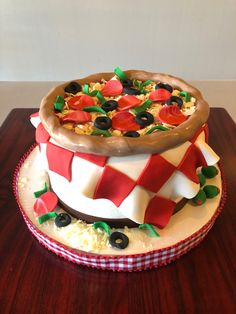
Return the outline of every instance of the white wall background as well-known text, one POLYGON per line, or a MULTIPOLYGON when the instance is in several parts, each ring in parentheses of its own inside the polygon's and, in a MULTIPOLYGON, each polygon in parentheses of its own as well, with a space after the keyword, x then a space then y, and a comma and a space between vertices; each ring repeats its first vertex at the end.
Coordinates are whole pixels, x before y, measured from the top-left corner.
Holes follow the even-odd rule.
POLYGON ((117 64, 124 69, 132 68, 171 73, 189 80, 229 80, 236 79, 236 0, 145 0, 130 1, 126 0, 76 0, 0 0, 0 81, 62 81, 80 77, 98 71, 112 71, 117 64))

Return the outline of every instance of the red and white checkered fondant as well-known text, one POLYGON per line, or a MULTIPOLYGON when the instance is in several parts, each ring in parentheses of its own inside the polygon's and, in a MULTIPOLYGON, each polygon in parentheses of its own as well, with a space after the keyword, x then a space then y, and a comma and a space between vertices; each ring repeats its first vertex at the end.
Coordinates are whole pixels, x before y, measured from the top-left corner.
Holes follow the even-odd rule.
POLYGON ((215 164, 220 160, 207 144, 208 132, 206 124, 197 132, 192 140, 160 154, 148 154, 119 157, 112 157, 74 152, 68 150, 58 145, 50 138, 37 117, 31 117, 31 121, 36 127, 36 141, 40 146, 42 155, 44 155, 49 173, 51 184, 53 189, 62 201, 72 208, 88 215, 107 218, 128 218, 138 223, 149 223, 164 228, 168 223, 172 215, 177 202, 182 198, 193 198, 199 190, 199 181, 195 171, 199 167, 215 164), (94 211, 90 211, 96 202, 103 200, 104 204, 97 206, 94 211), (70 195, 70 190, 74 190, 74 195, 67 199, 65 194, 70 195), (117 213, 118 217, 113 217, 113 212, 117 213), (103 213, 98 209, 103 207, 103 213), (71 199, 75 199, 74 204, 71 199))
POLYGON ((215 164, 219 159, 207 144, 208 132, 207 125, 203 126, 195 135, 191 141, 187 141, 178 147, 166 151, 161 154, 112 157, 73 152, 57 145, 50 137, 40 122, 39 117, 31 117, 31 121, 36 127, 36 141, 39 145, 44 156, 46 167, 49 171, 50 180, 53 189, 62 201, 72 208, 88 215, 107 218, 128 218, 138 223, 150 223, 162 228, 167 225, 178 201, 182 198, 193 198, 199 190, 199 182, 195 171, 198 167, 215 164), (74 191, 73 197, 76 201, 67 200, 65 193, 70 194, 69 190, 74 191), (97 200, 103 200, 103 204, 95 205, 97 200), (92 206, 96 206, 95 210, 91 210, 92 206), (98 209, 102 207, 103 213, 98 209), (79 208, 77 204, 83 204, 79 208))

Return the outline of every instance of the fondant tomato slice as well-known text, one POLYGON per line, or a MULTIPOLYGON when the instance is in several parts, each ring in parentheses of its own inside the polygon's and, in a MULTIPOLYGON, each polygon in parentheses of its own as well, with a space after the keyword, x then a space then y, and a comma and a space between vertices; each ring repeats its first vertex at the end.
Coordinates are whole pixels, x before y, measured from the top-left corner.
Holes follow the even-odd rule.
POLYGON ((57 206, 58 200, 58 199, 55 193, 49 191, 45 193, 38 197, 34 205, 34 211, 40 216, 49 212, 53 211, 56 206, 57 206))
POLYGON ((160 88, 150 93, 149 98, 151 100, 155 102, 163 102, 170 98, 172 94, 167 90, 162 88, 160 88))
POLYGON ((118 80, 109 80, 105 85, 101 91, 102 95, 105 96, 117 96, 121 94, 123 90, 123 87, 120 81, 118 80))
POLYGON ((140 129, 140 125, 138 125, 135 121, 134 117, 130 112, 126 111, 120 111, 122 112, 118 112, 112 119, 112 128, 117 130, 124 131, 133 131, 138 130, 140 129))
POLYGON ((88 95, 81 95, 73 97, 67 101, 68 106, 72 109, 77 110, 82 110, 84 107, 93 106, 95 105, 95 103, 92 97, 88 95))
POLYGON ((132 95, 128 95, 121 97, 118 101, 118 111, 121 111, 130 109, 136 107, 140 105, 142 101, 136 97, 132 95))
POLYGON ((178 125, 184 122, 187 118, 187 116, 186 116, 182 113, 177 105, 173 105, 167 106, 169 105, 165 105, 160 109, 159 114, 159 119, 164 123, 172 125, 178 125))
POLYGON ((79 110, 70 113, 62 118, 62 122, 75 122, 81 124, 83 124, 91 121, 91 114, 88 112, 83 111, 79 110))

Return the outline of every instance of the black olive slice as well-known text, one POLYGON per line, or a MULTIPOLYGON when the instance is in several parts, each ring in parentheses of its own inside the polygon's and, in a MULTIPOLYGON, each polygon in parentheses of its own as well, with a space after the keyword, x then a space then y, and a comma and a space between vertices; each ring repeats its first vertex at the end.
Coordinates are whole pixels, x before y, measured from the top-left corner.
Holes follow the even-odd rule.
POLYGON ((109 238, 109 242, 112 246, 117 248, 120 249, 124 249, 128 246, 129 242, 129 238, 123 233, 116 231, 112 233, 109 238))
POLYGON ((71 82, 64 88, 65 92, 69 93, 76 94, 82 90, 82 89, 81 85, 76 82, 73 81, 71 82))
POLYGON ((163 83, 158 83, 157 85, 156 83, 155 89, 157 89, 162 88, 168 90, 171 94, 173 91, 173 89, 171 85, 163 83))
POLYGON ((141 135, 136 131, 127 131, 127 132, 123 134, 123 136, 130 137, 138 137, 141 135))
POLYGON ((105 116, 99 116, 101 117, 97 117, 94 121, 94 126, 99 129, 103 130, 107 130, 112 127, 112 122, 110 118, 105 116))
POLYGON ((154 118, 152 114, 148 112, 144 111, 143 111, 139 113, 135 116, 135 119, 136 123, 140 125, 141 127, 145 127, 153 123, 154 122, 154 118))
POLYGON ((166 102, 167 105, 172 105, 176 103, 181 110, 183 103, 183 101, 180 97, 176 96, 171 96, 166 102))
POLYGON ((70 224, 71 222, 71 218, 68 214, 64 213, 60 213, 55 219, 55 223, 57 227, 64 227, 70 224))
POLYGON ((107 112, 115 110, 118 106, 118 102, 115 100, 110 100, 105 102, 104 102, 101 107, 103 110, 107 112))

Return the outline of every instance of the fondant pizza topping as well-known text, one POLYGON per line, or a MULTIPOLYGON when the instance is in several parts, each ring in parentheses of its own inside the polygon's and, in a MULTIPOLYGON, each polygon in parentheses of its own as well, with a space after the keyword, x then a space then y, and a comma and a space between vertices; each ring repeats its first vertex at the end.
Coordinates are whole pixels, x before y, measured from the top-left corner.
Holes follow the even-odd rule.
POLYGON ((146 134, 150 134, 156 131, 156 130, 165 131, 170 130, 168 128, 161 125, 156 125, 158 126, 155 126, 147 131, 146 134))
POLYGON ((167 105, 171 105, 175 104, 181 109, 183 105, 183 102, 182 98, 181 98, 177 96, 172 96, 168 99, 167 99, 166 103, 167 105))
POLYGON ((199 181, 200 185, 200 187, 204 186, 206 182, 206 180, 205 176, 201 173, 199 173, 198 176, 199 181))
POLYGON ((122 131, 136 131, 140 129, 140 125, 135 122, 135 116, 131 113, 127 111, 123 111, 116 113, 116 114, 112 119, 112 125, 113 129, 119 130, 122 131))
POLYGON ((62 111, 64 107, 65 103, 64 98, 61 96, 57 96, 56 101, 55 99, 54 106, 55 110, 60 111, 62 111))
POLYGON ((63 117, 61 121, 64 122, 74 122, 79 124, 83 124, 91 121, 91 117, 90 113, 79 110, 78 110, 71 112, 63 117))
POLYGON ((50 219, 55 218, 58 216, 56 212, 49 212, 43 215, 38 217, 38 220, 39 224, 42 224, 50 219))
POLYGON ((132 95, 128 95, 121 97, 118 101, 118 110, 121 111, 128 110, 132 108, 136 107, 140 105, 142 101, 136 97, 132 95))
POLYGON ((93 223, 93 228, 95 229, 99 228, 103 230, 109 235, 110 235, 110 228, 107 223, 106 223, 102 221, 97 221, 93 223))
POLYGON ((124 249, 128 246, 129 242, 129 239, 125 234, 118 231, 116 231, 112 233, 109 238, 109 242, 113 248, 114 247, 120 249, 124 249))
POLYGON ((168 90, 171 94, 173 91, 172 85, 171 87, 169 84, 159 83, 157 85, 156 83, 155 89, 159 89, 159 88, 168 90))
POLYGON ((152 225, 145 223, 144 224, 140 224, 139 227, 141 229, 148 229, 149 233, 154 236, 156 237, 160 237, 160 236, 156 231, 152 225))
POLYGON ((205 193, 207 198, 213 198, 218 195, 220 191, 219 192, 219 188, 213 185, 205 185, 203 189, 205 193))
POLYGON ((70 215, 69 215, 66 213, 61 213, 58 215, 57 216, 55 220, 55 225, 60 228, 63 227, 64 227, 70 224, 71 223, 71 219, 70 215))
POLYGON ((56 194, 52 192, 49 191, 45 193, 38 197, 34 205, 34 212, 40 216, 41 215, 45 214, 54 210, 57 205, 58 201, 58 198, 56 194))
POLYGON ((94 126, 99 129, 103 130, 107 130, 111 128, 112 122, 110 118, 105 116, 99 116, 101 117, 97 117, 94 122, 94 126))
POLYGON ((47 185, 45 181, 43 189, 39 190, 34 192, 34 196, 37 198, 48 191, 47 185))
POLYGON ((183 91, 179 93, 179 97, 180 96, 184 97, 185 102, 190 102, 191 98, 189 93, 185 91, 183 91))
POLYGON ((65 88, 65 92, 69 93, 76 94, 81 91, 82 87, 81 89, 81 85, 76 82, 72 82, 68 84, 65 88))
POLYGON ((171 125, 178 125, 184 122, 187 118, 187 116, 186 116, 182 113, 177 105, 167 106, 169 105, 164 105, 160 110, 158 115, 160 120, 161 121, 166 124, 171 125))
POLYGON ((109 80, 102 89, 101 92, 103 96, 116 96, 121 94, 123 89, 123 87, 120 81, 116 80, 109 80))
POLYGON ((135 118, 135 122, 141 126, 141 127, 145 127, 153 123, 154 122, 154 118, 152 114, 148 112, 142 111, 137 114, 135 118))
POLYGON ((90 107, 85 107, 84 106, 83 111, 90 112, 99 112, 106 115, 106 111, 104 111, 101 107, 95 106, 88 106, 90 107))
POLYGON ((141 93, 141 91, 132 87, 124 87, 123 92, 128 95, 140 95, 141 93))
POLYGON ((159 88, 154 91, 150 93, 149 99, 153 101, 154 102, 164 102, 170 98, 171 97, 171 93, 167 90, 162 88, 159 88))
POLYGON ((112 135, 109 131, 105 130, 95 130, 93 131, 92 131, 91 135, 99 136, 108 137, 112 136, 112 135))
POLYGON ((200 189, 196 196, 193 198, 193 202, 197 205, 201 205, 205 203, 206 201, 206 196, 205 192, 201 189, 200 189))
POLYGON ((92 97, 88 95, 78 95, 80 96, 75 96, 71 98, 67 101, 67 103, 70 109, 79 110, 81 110, 86 107, 90 106, 94 106, 95 104, 95 103, 92 97))
POLYGON ((197 205, 201 205, 205 203, 207 199, 211 199, 216 197, 220 192, 219 188, 218 187, 214 185, 210 185, 206 184, 207 179, 211 179, 218 175, 218 169, 214 166, 209 166, 205 167, 201 167, 201 173, 197 174, 199 180, 200 186, 200 188, 196 196, 192 199, 195 204, 197 205))
POLYGON ((138 137, 141 135, 136 131, 128 131, 124 133, 123 136, 130 137, 138 137))
POLYGON ((117 109, 118 105, 118 102, 115 100, 109 100, 102 104, 101 108, 106 112, 112 111, 117 109))
POLYGON ((202 167, 202 171, 201 169, 203 175, 208 178, 212 178, 216 176, 218 173, 218 169, 214 166, 208 166, 206 167, 202 167))
POLYGON ((138 132, 141 136, 150 134, 154 131, 163 131, 166 125, 170 128, 174 128, 185 121, 195 110, 195 99, 187 92, 174 89, 172 86, 163 82, 155 82, 151 80, 141 81, 136 79, 131 81, 122 70, 118 67, 114 70, 115 76, 107 81, 103 79, 98 82, 91 82, 82 86, 76 82, 70 82, 65 88, 66 93, 64 97, 58 96, 54 102, 55 113, 64 127, 79 134, 105 136, 109 135, 96 131, 101 130, 107 130, 111 136, 127 136, 126 132, 133 131, 138 132), (104 121, 113 121, 108 127, 104 128, 100 126, 99 120, 104 121), (119 115, 118 112, 124 112, 124 115, 119 115), (159 125, 161 128, 154 128, 159 125))

